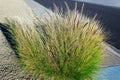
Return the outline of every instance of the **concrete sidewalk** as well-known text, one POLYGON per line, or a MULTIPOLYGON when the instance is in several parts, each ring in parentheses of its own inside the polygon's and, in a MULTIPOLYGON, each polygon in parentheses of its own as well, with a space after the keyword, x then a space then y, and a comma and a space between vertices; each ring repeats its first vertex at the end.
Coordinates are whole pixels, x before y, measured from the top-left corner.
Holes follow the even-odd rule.
POLYGON ((120 65, 120 50, 119 50, 105 42, 102 44, 105 46, 104 59, 102 66, 105 67, 117 66, 120 65))

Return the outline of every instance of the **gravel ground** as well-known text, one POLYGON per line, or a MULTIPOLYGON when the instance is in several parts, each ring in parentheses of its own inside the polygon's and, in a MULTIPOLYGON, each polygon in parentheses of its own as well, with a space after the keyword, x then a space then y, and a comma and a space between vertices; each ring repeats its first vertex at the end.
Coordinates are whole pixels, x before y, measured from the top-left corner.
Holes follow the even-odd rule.
MULTIPOLYGON (((21 71, 21 67, 18 63, 18 61, 15 54, 14 53, 7 42, 6 39, 3 34, 1 30, 0 31, 0 80, 33 80, 31 76, 31 78, 29 78, 30 76, 21 71)), ((4 18, 7 17, 16 18, 17 20, 20 16, 21 19, 20 20, 24 22, 26 21, 26 23, 31 23, 30 19, 31 21, 33 17, 32 11, 26 4, 23 0, 0 0, 0 23, 4 22, 4 18)))
POLYGON ((5 17, 16 18, 20 17, 21 19, 25 18, 24 19, 23 21, 27 23, 32 23, 30 21, 32 20, 33 16, 31 8, 27 5, 26 4, 24 1, 25 0, 0 0, 0 22, 4 22, 3 21, 5 17))
POLYGON ((21 71, 21 67, 18 63, 18 60, 16 56, 10 47, 5 38, 0 29, 0 80, 32 80, 32 78, 30 79, 28 74, 25 74, 25 73, 21 71))

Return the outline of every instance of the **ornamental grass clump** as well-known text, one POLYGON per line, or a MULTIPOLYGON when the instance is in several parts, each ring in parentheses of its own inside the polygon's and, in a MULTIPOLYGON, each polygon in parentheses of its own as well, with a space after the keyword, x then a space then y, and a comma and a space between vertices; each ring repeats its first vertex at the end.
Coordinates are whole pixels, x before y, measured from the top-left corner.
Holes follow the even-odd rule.
POLYGON ((103 47, 101 44, 105 38, 103 34, 104 33, 102 28, 101 27, 101 26, 97 20, 95 20, 95 17, 92 19, 86 17, 77 11, 76 6, 74 10, 70 10, 67 5, 67 11, 63 13, 60 12, 58 8, 55 7, 54 16, 50 14, 50 13, 46 11, 48 14, 49 20, 47 17, 43 19, 44 18, 41 19, 37 18, 37 23, 35 23, 35 26, 30 27, 24 24, 15 23, 15 21, 9 20, 9 24, 14 24, 14 27, 13 25, 9 27, 12 31, 11 32, 13 37, 14 35, 14 39, 16 42, 16 48, 20 58, 19 58, 22 64, 25 69, 26 70, 35 75, 35 77, 38 77, 42 75, 45 79, 56 80, 90 80, 91 78, 99 68, 102 57, 103 47))

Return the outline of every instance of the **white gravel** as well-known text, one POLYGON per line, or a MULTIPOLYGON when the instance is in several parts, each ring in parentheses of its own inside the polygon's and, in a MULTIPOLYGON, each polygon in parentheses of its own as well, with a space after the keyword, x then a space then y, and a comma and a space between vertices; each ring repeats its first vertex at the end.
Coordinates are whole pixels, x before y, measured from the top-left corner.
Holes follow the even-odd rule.
POLYGON ((0 80, 18 80, 16 79, 21 80, 32 80, 32 76, 30 79, 30 75, 26 74, 27 73, 22 72, 21 67, 18 63, 18 60, 15 54, 10 47, 6 40, 6 39, 2 33, 0 29, 0 80))
MULTIPOLYGON (((32 78, 33 77, 29 78, 30 76, 21 71, 21 68, 19 64, 18 65, 18 60, 15 54, 10 47, 3 34, 1 30, 0 31, 0 80, 32 80, 32 78)), ((26 4, 23 0, 0 0, 0 23, 3 23, 4 21, 4 19, 5 17, 18 18, 18 17, 22 19, 20 20, 27 23, 31 23, 31 21, 33 17, 32 11, 30 7, 27 5, 26 4)))

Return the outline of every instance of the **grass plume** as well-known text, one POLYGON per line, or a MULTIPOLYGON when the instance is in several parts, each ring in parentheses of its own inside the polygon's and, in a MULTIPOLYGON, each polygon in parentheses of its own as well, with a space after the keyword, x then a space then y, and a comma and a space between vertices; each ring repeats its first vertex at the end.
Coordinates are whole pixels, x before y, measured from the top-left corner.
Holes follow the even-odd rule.
POLYGON ((100 24, 99 23, 95 18, 91 19, 88 18, 83 15, 76 10, 76 6, 74 10, 70 10, 68 6, 67 5, 67 10, 65 13, 61 13, 61 11, 56 7, 55 6, 54 16, 53 16, 48 12, 49 19, 46 18, 42 19, 37 18, 37 22, 35 26, 30 26, 23 24, 18 24, 20 23, 13 20, 7 20, 7 24, 8 24, 12 34, 11 34, 14 38, 12 39, 16 41, 16 45, 15 46, 19 55, 21 63, 22 63, 25 69, 31 72, 36 75, 37 78, 40 75, 46 76, 51 78, 54 80, 90 80, 90 79, 93 75, 99 69, 102 55, 103 47, 101 44, 105 38, 103 34, 103 31, 100 24))

